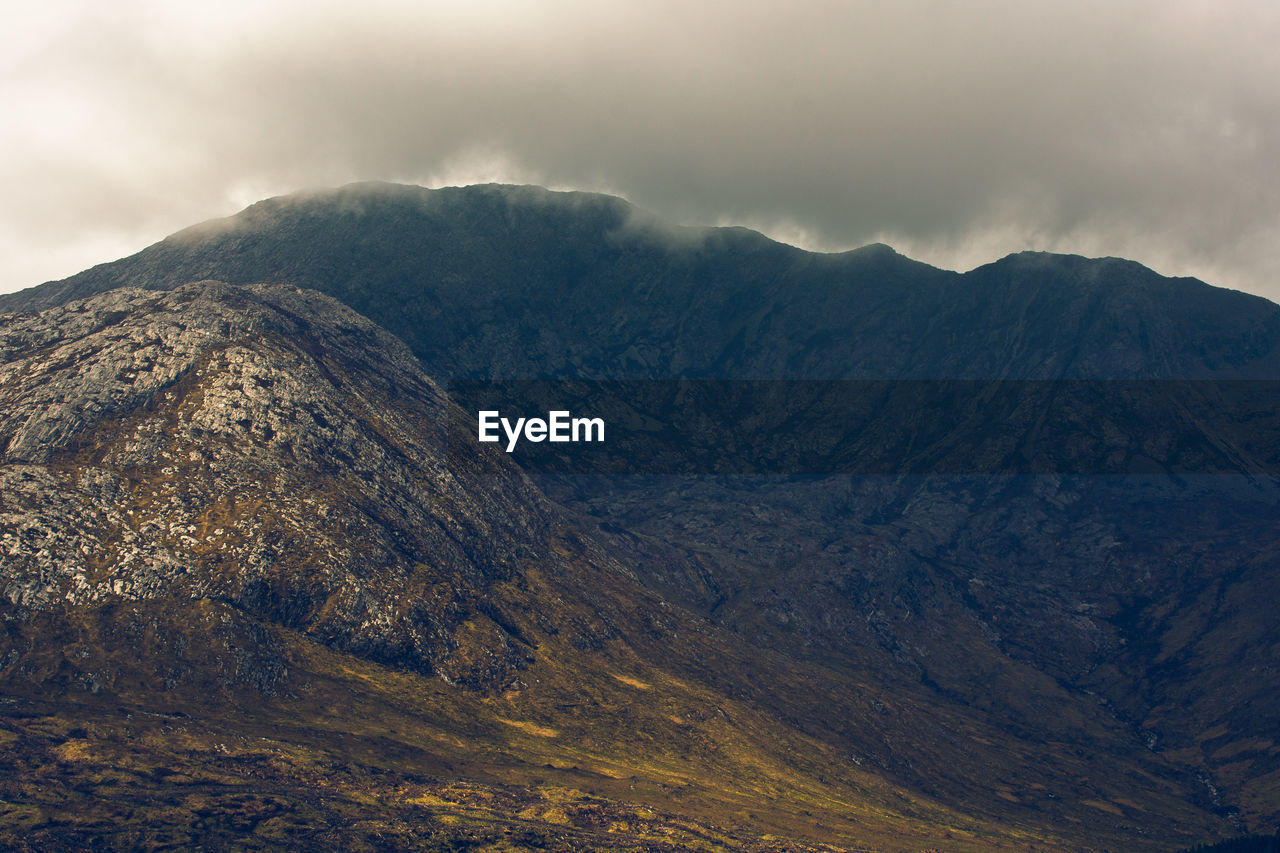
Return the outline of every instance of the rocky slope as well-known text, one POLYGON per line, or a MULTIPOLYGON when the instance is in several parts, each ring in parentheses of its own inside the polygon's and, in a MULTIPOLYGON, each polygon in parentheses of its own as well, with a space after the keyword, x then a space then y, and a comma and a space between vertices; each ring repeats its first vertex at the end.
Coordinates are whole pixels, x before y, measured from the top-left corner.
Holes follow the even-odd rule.
MULTIPOLYGON (((439 463, 440 426, 447 403, 400 344, 336 303, 319 311, 294 291, 272 290, 268 301, 249 292, 206 283, 162 295, 125 290, 5 324, 0 385, 0 443, 4 444, 5 597, 19 607, 35 610, 167 597, 224 601, 249 615, 268 616, 343 650, 466 682, 501 683, 522 661, 521 640, 490 617, 492 585, 510 578, 519 550, 545 554, 548 519, 535 505, 531 486, 508 471, 495 471, 492 490, 459 489, 456 477, 479 473, 448 471, 439 463), (310 337, 328 341, 323 355, 298 344, 310 337)), ((254 676, 265 689, 273 676, 266 670, 254 676)))
MULTIPOLYGON (((10 596, 23 616, 9 622, 11 644, 30 651, 6 671, 23 683, 107 684, 101 669, 34 653, 41 606, 70 594, 78 607, 160 589, 228 611, 240 654, 276 659, 248 689, 302 696, 296 678, 315 668, 269 640, 279 628, 360 660, 517 697, 531 726, 605 742, 627 704, 612 672, 651 686, 675 679, 736 721, 716 735, 738 755, 789 755, 778 767, 807 767, 791 790, 852 790, 842 802, 886 802, 870 780, 985 822, 982 841, 921 830, 956 822, 935 812, 851 832, 790 826, 798 837, 910 849, 907 836, 958 849, 1033 844, 1166 848, 1240 827, 1265 831, 1276 822, 1277 636, 1265 611, 1274 596, 1275 487, 1268 477, 1097 477, 543 478, 573 523, 501 462, 463 455, 501 485, 431 456, 440 432, 416 433, 444 403, 395 343, 338 306, 286 290, 229 289, 197 324, 169 297, 137 290, 59 307, 66 299, 128 282, 159 290, 204 277, 301 282, 322 289, 394 330, 438 377, 1274 377, 1279 309, 1263 300, 1158 276, 1132 263, 1023 254, 962 276, 918 265, 880 246, 838 257, 803 254, 745 231, 665 229, 612 199, 498 187, 442 191, 366 186, 263 203, 230 221, 190 230, 136 256, 3 301, 8 307, 50 305, 54 314, 15 316, 5 432, 15 479, 10 596), (174 367, 128 336, 154 312, 250 354, 240 362, 204 353, 174 367), (264 351, 235 299, 284 308, 264 351), (319 422, 305 406, 272 398, 265 365, 288 365, 289 400, 320 395, 319 422), (529 681, 533 671, 556 689, 592 697, 556 706, 529 681), (334 339, 365 343, 331 354, 334 339)), ((688 760, 741 780, 743 765, 671 720, 690 718, 677 712, 632 723, 673 762, 638 779, 696 778, 688 760)), ((780 827, 816 803, 786 809, 778 792, 754 798, 773 810, 746 825, 780 827)), ((202 674, 241 671, 230 652, 171 668, 202 674)), ((702 776, 702 815, 734 813, 702 776)), ((614 739, 610 759, 636 773, 638 760, 614 739)))

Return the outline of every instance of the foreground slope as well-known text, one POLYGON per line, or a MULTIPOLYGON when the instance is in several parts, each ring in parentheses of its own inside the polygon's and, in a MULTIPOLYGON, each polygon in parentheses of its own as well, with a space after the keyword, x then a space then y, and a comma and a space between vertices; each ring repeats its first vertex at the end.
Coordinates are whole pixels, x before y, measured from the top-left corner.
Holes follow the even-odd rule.
POLYGON ((1053 724, 1018 732, 888 666, 877 651, 835 670, 784 649, 767 650, 665 601, 638 582, 637 566, 580 531, 498 452, 445 461, 442 426, 466 415, 449 405, 401 343, 337 302, 288 287, 237 287, 205 282, 160 293, 125 289, 3 321, 0 405, 3 638, 3 828, 7 844, 73 850, 96 838, 121 847, 209 842, 264 846, 482 844, 610 849, 802 849, 807 844, 893 849, 1161 848, 1224 833, 1226 824, 1195 804, 1196 780, 1147 750, 1097 706, 1024 669, 1053 724))

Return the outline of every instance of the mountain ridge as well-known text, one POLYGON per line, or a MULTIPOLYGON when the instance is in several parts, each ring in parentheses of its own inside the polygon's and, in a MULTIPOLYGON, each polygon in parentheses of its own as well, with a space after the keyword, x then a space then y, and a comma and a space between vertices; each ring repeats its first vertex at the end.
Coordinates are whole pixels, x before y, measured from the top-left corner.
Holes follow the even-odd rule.
POLYGON ((499 185, 433 190, 390 184, 357 185, 263 201, 236 216, 187 230, 131 257, 0 299, 0 309, 34 308, 124 284, 152 289, 208 278, 237 283, 277 282, 317 289, 345 302, 407 341, 435 378, 913 378, 1261 378, 1280 375, 1280 307, 1259 297, 1214 288, 1192 279, 1166 279, 1137 264, 1041 253, 1016 254, 961 275, 877 250, 825 255, 799 250, 745 229, 671 228, 615 197, 499 185), (750 340, 765 335, 792 343, 769 353, 751 352, 750 340), (515 353, 507 325, 517 310, 525 314, 523 338, 515 353), (1169 289, 1193 310, 1170 313, 1169 289), (1202 351, 1188 352, 1184 341, 1195 339, 1202 351), (439 340, 417 337, 428 326, 439 340), (698 327, 697 338, 680 332, 698 327))

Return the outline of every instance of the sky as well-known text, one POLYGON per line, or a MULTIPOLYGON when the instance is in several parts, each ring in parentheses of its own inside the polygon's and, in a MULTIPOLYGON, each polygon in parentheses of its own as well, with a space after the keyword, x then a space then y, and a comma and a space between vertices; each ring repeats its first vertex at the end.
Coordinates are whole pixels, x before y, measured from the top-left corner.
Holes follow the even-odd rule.
POLYGON ((361 180, 390 180, 435 187, 495 181, 614 193, 674 223, 745 225, 804 248, 835 252, 878 241, 937 266, 963 271, 1023 249, 1133 258, 1167 275, 1187 275, 1280 300, 1280 4, 1273 0, 894 0, 890 2, 630 0, 277 2, 138 0, 8 0, 0 41, 0 293, 15 290, 128 255, 190 224, 235 212, 260 198, 361 180))

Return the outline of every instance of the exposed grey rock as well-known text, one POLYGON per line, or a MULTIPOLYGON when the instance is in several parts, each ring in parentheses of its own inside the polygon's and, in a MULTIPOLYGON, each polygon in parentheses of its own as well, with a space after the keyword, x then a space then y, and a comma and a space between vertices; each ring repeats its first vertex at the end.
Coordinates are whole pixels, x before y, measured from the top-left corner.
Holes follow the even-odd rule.
POLYGON ((524 654, 485 592, 515 569, 508 553, 517 546, 534 560, 545 555, 548 517, 531 485, 515 470, 482 457, 448 467, 442 451, 448 404, 402 343, 335 301, 285 286, 238 288, 205 281, 162 293, 123 289, 36 314, 4 317, 0 370, 0 484, 0 594, 16 605, 34 609, 167 597, 226 600, 248 613, 300 629, 340 649, 469 682, 491 683, 521 665, 524 654), (458 651, 462 624, 480 625, 480 648, 458 651), (487 477, 488 489, 470 487, 477 476, 487 477))

